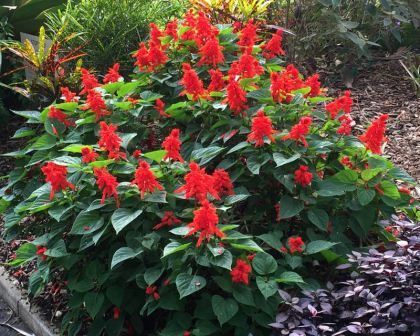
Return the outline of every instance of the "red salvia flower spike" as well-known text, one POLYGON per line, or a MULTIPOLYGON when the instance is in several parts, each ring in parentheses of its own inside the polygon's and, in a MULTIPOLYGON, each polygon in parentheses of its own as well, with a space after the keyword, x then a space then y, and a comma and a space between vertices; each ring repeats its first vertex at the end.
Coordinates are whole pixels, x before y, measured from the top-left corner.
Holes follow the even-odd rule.
POLYGON ((249 274, 251 273, 252 269, 250 265, 245 261, 237 258, 235 267, 232 268, 231 275, 232 282, 237 283, 241 283, 245 285, 249 285, 249 274))
POLYGON ((67 188, 74 190, 75 186, 71 183, 67 181, 67 168, 64 166, 56 164, 52 162, 47 162, 41 169, 41 170, 45 176, 45 181, 51 184, 50 201, 54 198, 55 193, 61 190, 65 190, 67 188))
POLYGON ((264 137, 267 137, 271 142, 275 142, 273 135, 279 132, 272 128, 272 122, 270 118, 266 116, 261 109, 252 120, 251 133, 248 135, 247 140, 249 142, 255 142, 255 147, 259 147, 264 145, 264 137))
POLYGON ((110 197, 114 197, 117 207, 121 206, 120 205, 117 189, 118 183, 116 177, 109 173, 105 167, 100 168, 96 167, 94 169, 94 174, 96 178, 96 182, 98 187, 102 192, 101 204, 105 203, 105 199, 110 197))
POLYGON ((162 146, 167 152, 168 153, 164 156, 164 160, 169 159, 171 159, 175 161, 184 162, 184 160, 181 155, 180 153, 181 147, 181 142, 179 138, 180 134, 180 130, 178 129, 173 129, 168 137, 166 137, 162 144, 162 146))
POLYGON ((227 87, 227 100, 229 108, 232 110, 234 115, 237 116, 242 113, 247 107, 246 103, 247 103, 246 93, 241 87, 238 80, 237 82, 233 76, 229 76, 229 81, 227 87))
POLYGON ((87 93, 91 90, 95 88, 100 86, 99 82, 98 81, 94 75, 90 73, 87 69, 83 68, 81 68, 81 78, 83 90, 80 93, 80 95, 87 93))
POLYGON ((81 108, 82 110, 86 110, 90 109, 94 112, 96 117, 96 122, 104 116, 110 115, 111 113, 107 108, 106 104, 100 92, 97 91, 92 89, 88 91, 88 93, 86 101, 86 105, 81 108))
POLYGON ((61 87, 60 90, 62 94, 62 98, 64 98, 65 102, 76 102, 80 99, 76 96, 76 93, 73 93, 69 88, 65 87, 61 87))
POLYGON ((161 117, 170 117, 172 116, 165 112, 165 104, 160 98, 156 99, 154 109, 159 113, 161 117))
POLYGON ((196 72, 192 69, 190 65, 184 62, 182 66, 183 68, 183 76, 180 82, 180 84, 184 86, 184 91, 180 94, 188 94, 192 95, 192 100, 196 100, 202 97, 206 96, 206 92, 204 88, 203 83, 199 78, 196 72))
POLYGON ((152 193, 156 190, 163 190, 162 184, 160 185, 155 176, 151 170, 149 164, 145 161, 140 161, 138 167, 135 172, 135 179, 130 183, 137 185, 141 195, 141 199, 143 199, 146 192, 152 193))
POLYGON ((385 136, 386 124, 387 119, 389 118, 388 114, 383 114, 374 121, 371 124, 363 135, 359 136, 359 138, 364 144, 366 148, 370 150, 375 154, 382 154, 382 144, 387 140, 385 136))
POLYGON ((118 82, 119 80, 122 76, 119 74, 120 64, 116 63, 111 67, 109 68, 108 72, 104 77, 103 82, 106 83, 118 82))
POLYGON ((112 153, 119 152, 120 147, 122 140, 116 133, 117 128, 118 127, 112 124, 107 124, 103 121, 101 121, 100 124, 99 138, 98 144, 100 147, 109 153, 112 153))
POLYGON ((217 169, 213 172, 212 176, 214 180, 213 186, 215 190, 218 194, 220 196, 229 196, 234 194, 233 184, 228 173, 223 169, 217 169))
POLYGON ((81 150, 82 158, 82 162, 85 163, 89 163, 95 161, 99 156, 100 155, 88 147, 83 147, 81 150))
POLYGON ((308 147, 308 144, 304 136, 308 134, 310 130, 310 126, 312 123, 312 118, 310 117, 302 117, 299 121, 299 123, 293 126, 290 132, 286 135, 281 138, 282 140, 286 140, 290 139, 302 142, 302 144, 306 147, 308 147))
POLYGON ((149 52, 147 48, 146 47, 144 42, 139 43, 139 49, 134 53, 133 57, 136 58, 135 65, 142 71, 147 70, 150 64, 149 52))
POLYGON ((295 183, 302 186, 303 187, 310 185, 313 177, 312 172, 311 174, 308 170, 310 169, 308 167, 304 165, 300 165, 299 169, 295 171, 294 175, 294 179, 295 183))
POLYGON ((304 83, 304 85, 310 87, 311 89, 311 91, 305 96, 314 97, 318 96, 322 94, 321 88, 321 84, 319 80, 319 74, 314 74, 306 79, 304 83))
POLYGON ((225 85, 225 81, 223 80, 223 76, 222 72, 218 69, 210 69, 209 72, 211 80, 209 85, 208 88, 208 92, 220 91, 224 89, 225 85))
POLYGON ((49 110, 48 115, 49 118, 58 120, 66 126, 74 126, 76 125, 74 121, 69 120, 69 115, 66 114, 62 111, 53 106, 51 106, 49 110))
POLYGON ((206 65, 211 65, 215 67, 219 64, 224 63, 224 57, 223 52, 222 52, 224 48, 220 45, 218 39, 214 37, 210 39, 199 49, 199 54, 201 57, 198 63, 197 62, 197 66, 206 65))
POLYGON ((285 55, 285 52, 282 47, 283 31, 279 28, 277 31, 272 37, 263 47, 263 56, 267 59, 271 59, 278 56, 285 55))
POLYGON ((288 240, 289 249, 291 254, 293 254, 296 252, 300 252, 300 253, 304 251, 303 246, 304 246, 304 242, 301 237, 290 237, 288 240))
POLYGON ((180 222, 182 221, 178 219, 172 211, 165 211, 160 223, 158 224, 153 227, 153 230, 158 230, 163 227, 170 227, 174 225, 182 223, 180 222))
POLYGON ((246 48, 253 47, 256 41, 257 37, 257 32, 256 34, 257 29, 252 20, 249 20, 245 27, 239 32, 239 38, 238 45, 244 48, 246 48))

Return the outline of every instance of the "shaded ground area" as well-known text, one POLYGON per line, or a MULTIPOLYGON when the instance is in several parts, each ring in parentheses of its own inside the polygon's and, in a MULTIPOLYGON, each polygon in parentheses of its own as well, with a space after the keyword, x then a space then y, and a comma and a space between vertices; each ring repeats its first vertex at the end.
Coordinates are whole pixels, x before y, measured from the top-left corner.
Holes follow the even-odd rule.
POLYGON ((415 96, 412 83, 398 61, 382 61, 374 64, 365 70, 360 71, 353 84, 352 93, 355 103, 352 111, 352 115, 357 124, 356 129, 360 132, 369 124, 371 120, 384 113, 389 114, 390 118, 388 122, 387 132, 388 142, 385 149, 385 155, 396 164, 403 168, 420 183, 420 99, 415 96))
POLYGON ((32 333, 28 328, 13 312, 4 301, 0 298, 0 336, 12 336, 27 335, 31 335, 32 333), (7 324, 13 327, 19 330, 15 330, 3 324, 7 324))

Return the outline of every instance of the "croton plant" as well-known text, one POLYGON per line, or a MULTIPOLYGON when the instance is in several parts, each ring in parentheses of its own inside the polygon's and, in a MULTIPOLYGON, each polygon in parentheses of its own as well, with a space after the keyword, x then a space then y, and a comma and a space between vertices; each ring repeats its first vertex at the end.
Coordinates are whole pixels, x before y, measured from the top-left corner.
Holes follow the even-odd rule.
POLYGON ((10 265, 17 266, 35 259, 37 267, 30 278, 29 292, 38 296, 53 273, 60 272, 70 292, 69 311, 64 317, 62 326, 64 334, 115 335, 269 335, 281 298, 277 289, 287 290, 292 287, 311 288, 322 286, 326 275, 316 275, 311 268, 314 262, 322 266, 340 263, 346 253, 381 239, 393 240, 395 236, 378 225, 379 220, 392 214, 396 208, 410 204, 409 188, 415 182, 405 172, 380 155, 388 116, 380 116, 358 137, 353 134, 354 123, 349 114, 353 103, 350 91, 335 99, 327 97, 317 74, 304 78, 295 66, 282 61, 282 31, 259 37, 257 24, 251 21, 244 25, 211 25, 205 14, 188 12, 181 22, 172 21, 163 30, 152 24, 150 40, 133 53, 135 69, 130 79, 119 76, 117 63, 102 79, 82 68, 80 90, 62 89, 62 100, 41 111, 15 112, 28 120, 13 137, 26 139, 24 149, 7 154, 16 158, 16 166, 2 192, 2 204, 7 240, 13 240, 28 228, 26 217, 35 217, 28 229, 36 238, 20 247, 10 265), (397 188, 397 179, 404 187, 397 188))

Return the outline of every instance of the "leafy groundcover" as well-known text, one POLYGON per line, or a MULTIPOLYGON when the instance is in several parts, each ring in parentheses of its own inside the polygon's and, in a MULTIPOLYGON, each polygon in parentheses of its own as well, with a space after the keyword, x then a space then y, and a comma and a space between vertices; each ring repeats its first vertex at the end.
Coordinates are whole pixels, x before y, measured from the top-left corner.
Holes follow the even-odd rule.
POLYGON ((388 115, 378 116, 360 137, 351 135, 354 124, 349 114, 353 103, 350 91, 335 99, 327 97, 317 74, 304 79, 295 66, 282 62, 281 32, 259 36, 257 23, 212 26, 204 14, 188 12, 181 22, 170 22, 163 31, 152 24, 150 40, 133 53, 136 68, 130 79, 121 78, 118 63, 101 79, 82 68, 80 90, 62 88, 63 98, 44 110, 15 112, 28 121, 13 137, 26 139, 25 148, 6 155, 16 157, 16 169, 10 174, 8 183, 1 191, 7 240, 13 240, 25 228, 24 219, 35 214, 37 220, 30 228, 36 239, 21 246, 10 265, 18 266, 36 259, 37 269, 30 277, 29 292, 38 296, 56 270, 64 274, 70 296, 69 311, 63 319, 62 328, 64 334, 76 335, 83 329, 90 335, 211 335, 269 335, 282 298, 277 293, 297 286, 306 289, 322 286, 330 268, 342 263, 347 253, 378 240, 395 240, 394 235, 378 224, 380 219, 389 217, 397 207, 409 206, 413 179, 381 155, 388 115), (322 271, 313 272, 316 263, 322 271), (396 180, 405 185, 398 189, 396 180))

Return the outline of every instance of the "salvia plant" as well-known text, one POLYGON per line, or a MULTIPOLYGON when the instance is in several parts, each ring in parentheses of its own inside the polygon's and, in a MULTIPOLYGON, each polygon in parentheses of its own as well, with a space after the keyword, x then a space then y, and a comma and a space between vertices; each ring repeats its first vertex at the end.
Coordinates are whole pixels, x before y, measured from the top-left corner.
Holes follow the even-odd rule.
POLYGON ((76 336, 82 329, 90 335, 222 335, 268 335, 282 298, 277 293, 297 285, 303 288, 323 285, 311 269, 312 264, 340 263, 345 254, 380 237, 393 241, 394 236, 378 224, 380 219, 389 217, 396 207, 408 206, 413 179, 381 155, 388 115, 378 116, 360 137, 352 135, 354 123, 349 114, 353 103, 350 91, 335 99, 327 97, 317 74, 304 79, 295 66, 282 64, 282 31, 266 37, 258 36, 258 23, 213 26, 204 14, 188 12, 182 20, 170 22, 163 31, 152 23, 150 40, 133 53, 135 68, 130 80, 121 77, 116 63, 102 79, 81 68, 81 89, 77 94, 61 87, 63 98, 42 111, 15 112, 28 120, 13 137, 27 139, 23 149, 7 154, 16 158, 16 166, 1 194, 6 239, 10 240, 29 230, 36 238, 21 246, 10 265, 17 266, 36 259, 37 269, 30 277, 29 290, 31 295, 39 295, 52 273, 61 272, 70 293, 69 310, 62 322, 63 333, 76 336), (27 216, 36 218, 28 225, 27 216), (399 190, 395 180, 403 183, 399 190))

